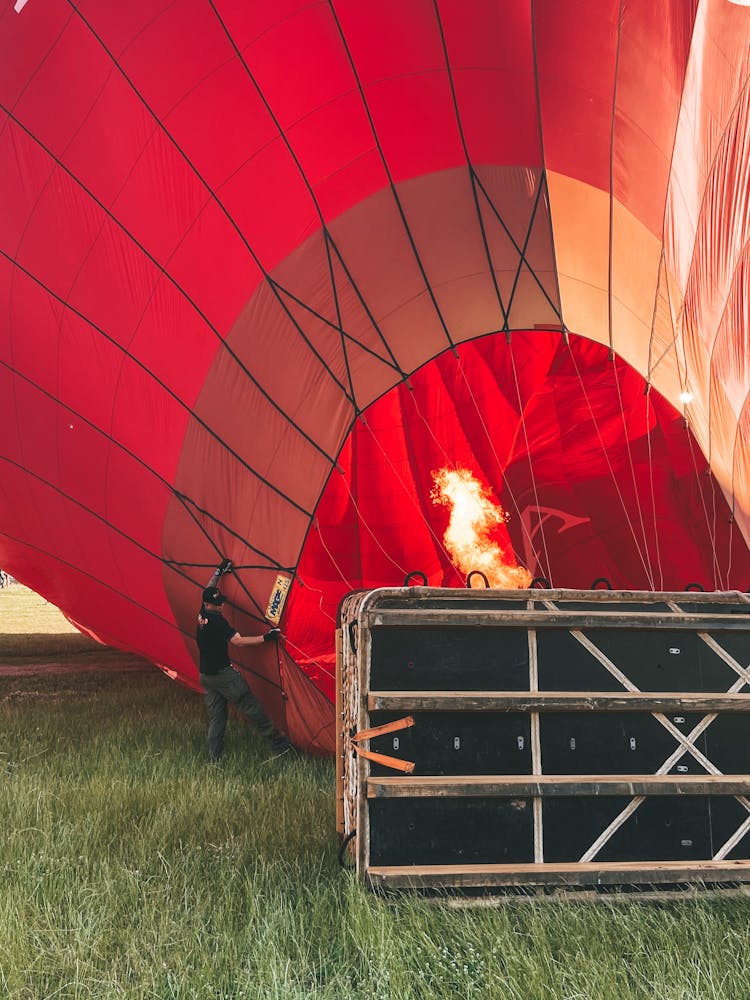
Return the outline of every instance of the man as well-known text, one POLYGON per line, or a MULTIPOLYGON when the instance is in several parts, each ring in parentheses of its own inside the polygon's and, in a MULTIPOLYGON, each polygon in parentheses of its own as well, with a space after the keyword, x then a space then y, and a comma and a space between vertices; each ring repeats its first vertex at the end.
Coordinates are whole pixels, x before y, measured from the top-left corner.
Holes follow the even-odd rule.
POLYGON ((277 731, 242 676, 232 665, 229 658, 228 642, 235 646, 249 646, 277 640, 279 628, 273 628, 263 636, 242 636, 222 615, 223 596, 216 586, 216 579, 231 567, 229 560, 224 560, 209 586, 204 590, 202 608, 198 617, 197 640, 200 656, 200 679, 205 692, 205 699, 208 712, 208 757, 210 762, 218 762, 222 754, 228 717, 228 703, 232 704, 255 723, 260 733, 270 741, 273 750, 280 754, 292 749, 287 736, 277 731))

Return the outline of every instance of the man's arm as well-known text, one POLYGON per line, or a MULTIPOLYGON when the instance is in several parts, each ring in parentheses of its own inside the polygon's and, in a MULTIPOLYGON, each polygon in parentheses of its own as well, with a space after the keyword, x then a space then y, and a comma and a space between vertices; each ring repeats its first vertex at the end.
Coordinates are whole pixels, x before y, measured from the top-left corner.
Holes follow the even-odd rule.
POLYGON ((229 641, 232 645, 241 646, 259 645, 265 642, 275 641, 281 632, 278 628, 273 628, 263 635, 257 636, 243 636, 236 631, 229 641))
POLYGON ((207 583, 205 587, 215 587, 217 584, 220 577, 230 571, 232 567, 232 563, 230 559, 224 558, 207 583))

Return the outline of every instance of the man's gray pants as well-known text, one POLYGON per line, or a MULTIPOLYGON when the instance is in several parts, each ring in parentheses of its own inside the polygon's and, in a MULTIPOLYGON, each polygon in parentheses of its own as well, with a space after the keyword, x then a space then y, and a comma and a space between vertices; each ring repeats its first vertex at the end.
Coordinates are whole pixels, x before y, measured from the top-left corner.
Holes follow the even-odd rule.
POLYGON ((214 762, 219 760, 223 751, 225 734, 228 717, 228 702, 253 722, 262 736, 272 741, 280 735, 266 715, 258 699, 253 695, 241 674, 231 666, 214 675, 200 674, 200 680, 205 692, 205 700, 208 712, 208 759, 214 762))

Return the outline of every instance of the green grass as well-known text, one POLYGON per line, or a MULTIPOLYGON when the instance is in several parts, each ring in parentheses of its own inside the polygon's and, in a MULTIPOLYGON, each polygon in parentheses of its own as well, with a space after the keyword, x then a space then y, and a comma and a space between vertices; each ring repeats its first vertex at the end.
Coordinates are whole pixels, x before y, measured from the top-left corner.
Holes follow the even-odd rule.
POLYGON ((430 998, 512 998, 516 1000, 652 1000, 740 1000, 750 996, 750 901, 711 899, 664 904, 519 903, 461 911, 406 895, 387 902, 365 891, 351 874, 337 867, 332 763, 313 759, 272 761, 250 728, 230 720, 227 756, 221 769, 204 763, 205 726, 201 698, 169 682, 156 670, 4 675, 0 666, 0 998, 230 998, 426 1000, 430 998))

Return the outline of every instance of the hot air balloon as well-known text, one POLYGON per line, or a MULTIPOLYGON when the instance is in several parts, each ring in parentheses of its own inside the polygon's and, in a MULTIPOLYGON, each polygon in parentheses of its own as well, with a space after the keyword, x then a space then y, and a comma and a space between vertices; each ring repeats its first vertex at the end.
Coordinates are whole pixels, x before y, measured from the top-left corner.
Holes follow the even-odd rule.
POLYGON ((416 570, 433 586, 462 586, 487 545, 519 586, 537 577, 558 587, 735 588, 750 587, 749 337, 750 10, 728 0, 409 0, 304 2, 4 0, 0 16, 0 523, 0 564, 106 643, 139 652, 189 685, 198 687, 194 625, 202 587, 223 556, 235 564, 224 584, 233 621, 242 632, 263 631, 273 594, 283 594, 283 643, 240 658, 255 692, 298 745, 321 752, 333 748, 332 682, 336 607, 348 590, 401 584, 416 570), (459 553, 460 509, 476 540, 459 553))

